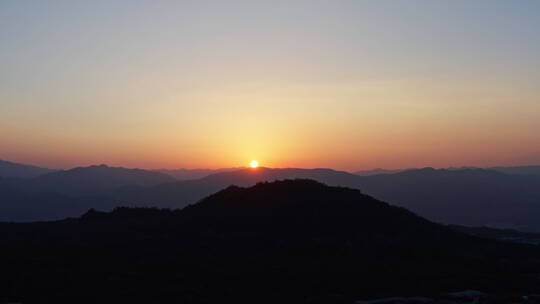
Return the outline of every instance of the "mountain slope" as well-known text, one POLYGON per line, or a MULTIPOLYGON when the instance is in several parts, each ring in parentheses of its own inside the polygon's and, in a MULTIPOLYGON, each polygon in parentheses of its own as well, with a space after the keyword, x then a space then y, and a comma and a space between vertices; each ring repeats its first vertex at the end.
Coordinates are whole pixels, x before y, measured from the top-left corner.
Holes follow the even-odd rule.
POLYGON ((198 180, 165 184, 147 188, 127 189, 118 192, 116 198, 138 203, 166 207, 181 207, 230 185, 249 186, 261 181, 271 181, 290 178, 304 178, 313 179, 330 185, 343 186, 359 189, 366 193, 409 209, 429 219, 445 223, 481 226, 491 226, 536 231, 540 231, 540 225, 536 219, 540 218, 540 178, 535 176, 510 175, 490 170, 480 169, 447 170, 429 168, 410 170, 394 174, 363 176, 327 169, 297 169, 291 168, 281 169, 257 168, 214 174, 198 180))
POLYGON ((218 176, 209 176, 208 179, 216 179, 229 180, 235 184, 245 186, 253 184, 254 180, 272 180, 288 178, 310 178, 332 185, 344 186, 359 189, 363 192, 413 211, 424 217, 438 222, 469 225, 481 225, 522 229, 523 230, 540 230, 537 219, 540 218, 540 178, 533 176, 525 176, 509 175, 494 171, 481 169, 447 170, 441 169, 426 168, 406 171, 394 174, 359 177, 343 172, 327 170, 278 169, 263 171, 254 174, 249 172, 239 172, 218 176))
POLYGON ((236 171, 244 168, 223 168, 221 169, 165 169, 151 170, 153 171, 163 173, 171 176, 178 180, 190 180, 203 178, 210 175, 223 172, 227 172, 236 171))
POLYGON ((32 180, 32 184, 33 191, 51 191, 65 194, 76 195, 92 195, 101 194, 119 187, 132 185, 141 186, 151 186, 163 183, 177 181, 172 177, 162 173, 138 169, 130 169, 118 167, 111 167, 104 165, 99 166, 82 167, 61 171, 55 172, 38 177, 32 180))
POLYGON ((58 220, 70 217, 77 217, 85 212, 92 206, 100 210, 111 210, 115 207, 125 205, 125 203, 112 199, 108 197, 100 196, 72 197, 52 192, 48 192, 28 193, 20 191, 14 191, 0 185, 0 194, 2 202, 0 205, 0 222, 22 222, 52 220, 58 220))
POLYGON ((357 176, 344 172, 336 171, 329 169, 302 169, 292 168, 276 169, 260 167, 255 169, 245 169, 229 172, 224 172, 210 175, 201 179, 162 184, 152 187, 148 187, 126 188, 120 189, 115 193, 115 197, 122 200, 132 202, 138 205, 156 206, 163 208, 181 208, 189 204, 197 201, 213 193, 231 185, 244 186, 251 186, 262 181, 272 181, 286 179, 293 179, 297 178, 312 179, 334 185, 347 185, 353 183, 357 176))
POLYGON ((363 170, 355 172, 353 174, 361 176, 367 176, 385 174, 393 174, 405 171, 411 169, 389 169, 375 168, 377 169, 367 170, 363 170))
POLYGON ((440 222, 456 224, 482 226, 489 226, 527 230, 540 230, 537 219, 540 215, 540 178, 532 176, 509 175, 490 170, 477 169, 450 170, 426 168, 417 170, 412 170, 390 175, 383 175, 366 177, 358 180, 355 186, 372 195, 384 200, 391 201, 397 205, 405 207, 429 219, 440 222))
MULTIPOLYGON (((502 166, 482 168, 478 167, 450 167, 442 170, 454 170, 479 169, 483 169, 488 170, 495 171, 508 174, 529 175, 540 175, 540 165, 531 165, 529 166, 520 166, 506 167, 502 166)), ((367 176, 385 174, 393 174, 411 170, 417 170, 420 168, 400 169, 390 170, 386 169, 378 168, 377 169, 367 170, 362 170, 353 173, 361 176, 367 176)))
POLYGON ((109 213, 90 211, 79 219, 45 223, 15 224, 0 224, 0 281, 10 288, 10 298, 5 300, 33 303, 42 302, 80 302, 82 294, 86 302, 145 302, 160 303, 181 302, 202 303, 231 302, 262 303, 351 303, 362 298, 401 295, 430 294, 466 289, 477 289, 487 292, 507 294, 520 294, 537 290, 538 282, 532 274, 540 271, 537 259, 539 248, 497 242, 468 236, 421 218, 404 209, 391 206, 351 189, 329 187, 313 181, 297 180, 259 184, 250 188, 229 187, 181 211, 121 208, 109 213))
POLYGON ((338 187, 330 187, 312 180, 296 179, 257 184, 249 188, 232 186, 208 197, 193 205, 188 206, 182 211, 184 215, 197 217, 197 223, 205 223, 210 226, 219 225, 221 231, 230 225, 236 229, 248 229, 252 231, 267 225, 272 228, 271 234, 281 230, 285 235, 280 237, 288 238, 292 234, 300 232, 315 237, 331 237, 335 239, 347 239, 366 242, 373 232, 380 237, 384 235, 393 241, 413 243, 415 238, 425 238, 421 241, 439 242, 438 238, 446 238, 446 243, 458 235, 450 230, 419 217, 407 210, 384 203, 353 189, 338 187))
POLYGON ((29 165, 22 164, 16 163, 0 160, 0 177, 6 177, 29 178, 33 178, 45 174, 50 173, 55 171, 55 170, 29 165))

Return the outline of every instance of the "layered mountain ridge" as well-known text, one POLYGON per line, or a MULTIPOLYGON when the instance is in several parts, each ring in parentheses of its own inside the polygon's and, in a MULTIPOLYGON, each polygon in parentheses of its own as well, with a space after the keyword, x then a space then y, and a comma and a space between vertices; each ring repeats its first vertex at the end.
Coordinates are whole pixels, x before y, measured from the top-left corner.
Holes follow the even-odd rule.
POLYGON ((497 171, 473 168, 457 169, 439 169, 427 168, 403 171, 398 173, 364 176, 328 169, 267 168, 245 169, 217 173, 195 180, 179 181, 163 173, 134 169, 117 168, 104 166, 93 166, 46 174, 30 180, 4 178, 0 180, 0 195, 2 199, 0 221, 18 221, 47 220, 78 216, 90 208, 109 210, 117 206, 140 207, 181 208, 231 185, 252 186, 258 182, 300 178, 316 180, 330 185, 350 187, 391 203, 408 209, 433 221, 449 224, 517 229, 524 231, 540 231, 540 225, 537 220, 540 215, 540 176, 507 174, 497 171), (52 198, 50 193, 54 193, 58 198, 52 198))

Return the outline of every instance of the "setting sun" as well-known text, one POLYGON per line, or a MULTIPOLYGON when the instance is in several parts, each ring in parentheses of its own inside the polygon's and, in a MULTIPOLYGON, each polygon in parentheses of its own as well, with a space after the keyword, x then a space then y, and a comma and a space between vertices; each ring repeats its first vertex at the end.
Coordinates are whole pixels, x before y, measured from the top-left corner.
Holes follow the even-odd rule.
POLYGON ((254 160, 253 159, 250 163, 250 167, 253 168, 257 168, 259 165, 258 161, 254 160))

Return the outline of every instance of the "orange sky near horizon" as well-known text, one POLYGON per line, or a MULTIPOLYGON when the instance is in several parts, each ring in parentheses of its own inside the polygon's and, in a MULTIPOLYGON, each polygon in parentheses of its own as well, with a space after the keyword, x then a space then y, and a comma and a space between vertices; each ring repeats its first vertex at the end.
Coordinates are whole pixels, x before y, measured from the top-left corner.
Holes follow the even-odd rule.
POLYGON ((151 1, 95 1, 85 2, 60 1, 55 3, 4 1, 0 6, 0 159, 64 169, 94 164, 144 168, 215 168, 245 166, 254 158, 266 167, 325 167, 349 171, 378 168, 520 165, 540 164, 540 35, 540 3, 532 1, 384 1, 231 1, 215 3, 151 1))

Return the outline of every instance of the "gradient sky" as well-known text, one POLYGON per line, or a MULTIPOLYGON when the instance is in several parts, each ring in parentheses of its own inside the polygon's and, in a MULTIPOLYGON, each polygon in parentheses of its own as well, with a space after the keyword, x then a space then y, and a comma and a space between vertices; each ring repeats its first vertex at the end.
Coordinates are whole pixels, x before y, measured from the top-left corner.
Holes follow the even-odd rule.
POLYGON ((58 168, 101 163, 142 168, 206 167, 211 168, 247 165, 252 158, 270 167, 329 167, 348 170, 382 168, 540 164, 540 1, 455 0, 395 1, 199 1, 108 1, 4 0, 0 2, 0 158, 58 168))

